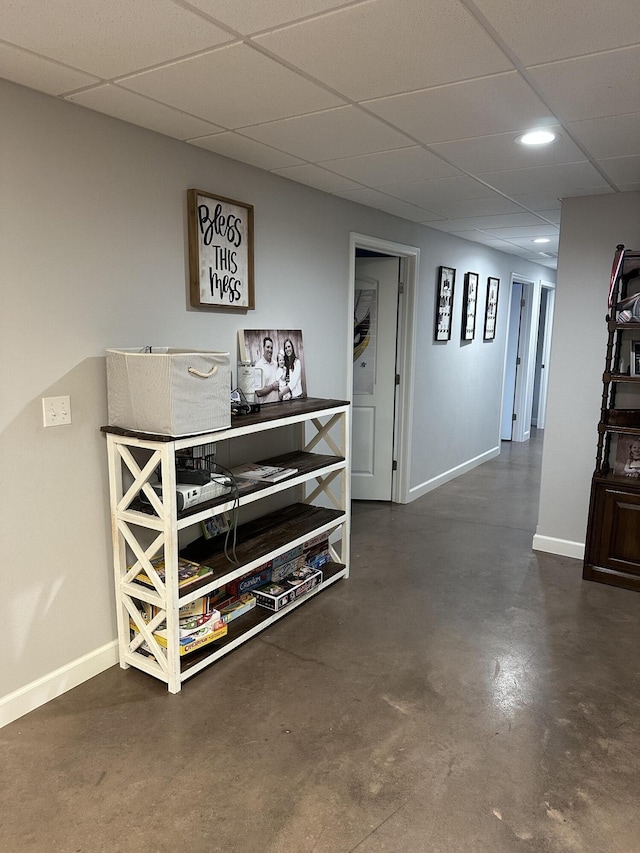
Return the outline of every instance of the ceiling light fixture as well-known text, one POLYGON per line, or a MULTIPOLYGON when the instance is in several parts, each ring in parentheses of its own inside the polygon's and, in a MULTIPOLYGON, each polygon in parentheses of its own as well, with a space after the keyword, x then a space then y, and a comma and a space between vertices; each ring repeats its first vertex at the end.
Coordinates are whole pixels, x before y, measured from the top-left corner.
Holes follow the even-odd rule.
POLYGON ((550 238, 546 238, 542 237, 543 238, 537 238, 533 240, 533 242, 539 244, 548 243, 550 242, 550 238))
POLYGON ((523 145, 534 146, 550 144, 551 143, 558 139, 558 134, 547 130, 535 130, 526 133, 516 138, 516 142, 523 145))

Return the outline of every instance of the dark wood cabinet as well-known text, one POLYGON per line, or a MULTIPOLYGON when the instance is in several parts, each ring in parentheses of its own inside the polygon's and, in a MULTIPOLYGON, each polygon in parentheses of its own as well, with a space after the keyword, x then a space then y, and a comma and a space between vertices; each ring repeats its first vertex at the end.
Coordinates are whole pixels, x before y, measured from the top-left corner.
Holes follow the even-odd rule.
POLYGON ((620 244, 616 250, 610 279, 607 323, 608 333, 595 468, 592 481, 583 574, 584 578, 640 591, 640 251, 630 251, 620 244))

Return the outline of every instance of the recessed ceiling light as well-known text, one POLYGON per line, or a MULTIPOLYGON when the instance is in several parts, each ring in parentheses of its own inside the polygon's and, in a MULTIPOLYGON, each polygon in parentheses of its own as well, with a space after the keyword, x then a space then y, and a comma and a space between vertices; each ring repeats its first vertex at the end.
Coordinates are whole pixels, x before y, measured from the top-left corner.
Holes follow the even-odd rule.
POLYGON ((548 243, 550 242, 550 238, 546 238, 542 237, 544 238, 537 238, 533 240, 534 243, 541 244, 548 243))
POLYGON ((550 144, 558 138, 558 134, 547 130, 537 130, 535 131, 528 132, 516 138, 516 142, 525 145, 529 145, 533 146, 550 144))

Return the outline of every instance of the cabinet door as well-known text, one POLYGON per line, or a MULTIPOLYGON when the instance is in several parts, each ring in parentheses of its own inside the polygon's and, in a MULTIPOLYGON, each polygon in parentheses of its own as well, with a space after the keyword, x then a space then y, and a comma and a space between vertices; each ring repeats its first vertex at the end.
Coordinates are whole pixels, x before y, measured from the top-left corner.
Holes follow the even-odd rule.
POLYGON ((598 567, 618 576, 609 578, 609 582, 640 589, 640 492, 597 484, 593 504, 593 512, 595 516, 594 535, 587 557, 593 572, 597 573, 598 567))

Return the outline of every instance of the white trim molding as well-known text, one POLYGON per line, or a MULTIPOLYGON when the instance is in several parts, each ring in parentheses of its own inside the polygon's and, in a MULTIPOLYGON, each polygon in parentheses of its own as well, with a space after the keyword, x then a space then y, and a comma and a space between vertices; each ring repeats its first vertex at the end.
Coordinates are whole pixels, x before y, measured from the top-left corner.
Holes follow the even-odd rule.
POLYGON ((585 551, 585 544, 583 543, 566 540, 535 534, 533 538, 532 547, 533 551, 539 551, 572 558, 583 560, 585 551))
POLYGON ((413 487, 409 491, 409 499, 403 503, 409 503, 438 488, 448 482, 472 470, 482 464, 500 455, 500 446, 497 446, 476 457, 465 462, 423 483, 413 487))
POLYGON ((115 640, 32 682, 0 699, 0 728, 8 724, 54 699, 114 665, 118 663, 118 644, 115 640))

